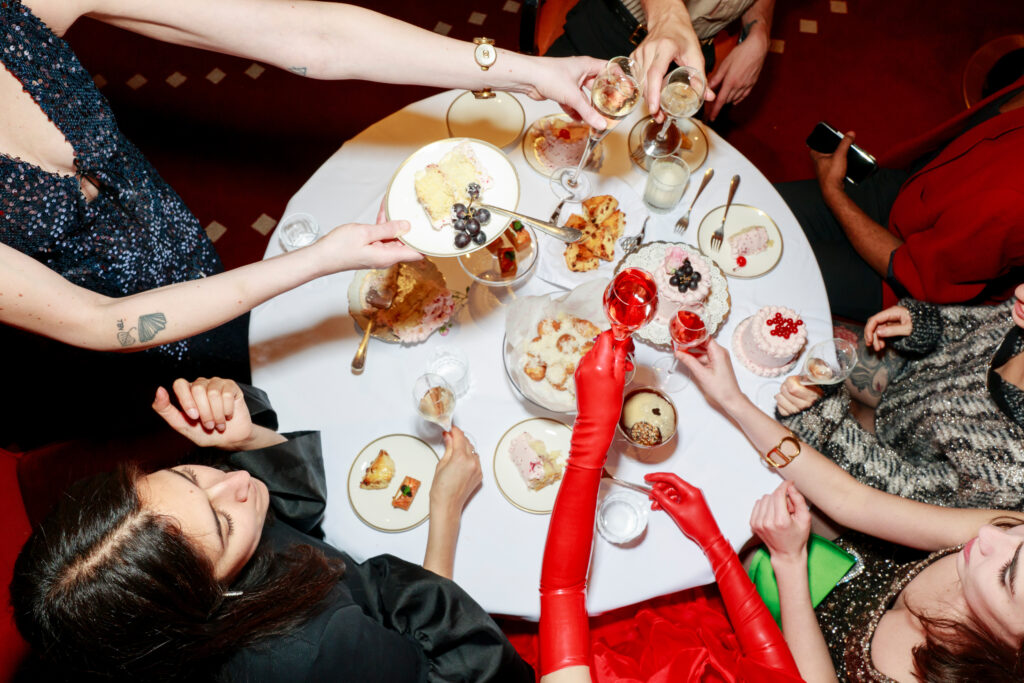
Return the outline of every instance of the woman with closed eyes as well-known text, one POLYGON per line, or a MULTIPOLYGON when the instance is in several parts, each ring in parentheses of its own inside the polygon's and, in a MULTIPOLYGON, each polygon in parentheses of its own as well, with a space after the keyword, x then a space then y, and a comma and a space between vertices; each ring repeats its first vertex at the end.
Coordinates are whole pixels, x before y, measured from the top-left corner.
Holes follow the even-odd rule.
POLYGON ((18 558, 11 592, 17 626, 34 650, 35 678, 89 680, 199 680, 262 681, 345 680, 390 683, 397 681, 534 681, 533 673, 482 608, 451 580, 462 508, 482 479, 479 458, 462 431, 453 426, 429 492, 430 512, 428 539, 422 567, 385 554, 360 563, 321 540, 326 487, 318 433, 308 431, 283 435, 253 423, 246 401, 253 403, 255 418, 270 413, 262 392, 217 379, 174 384, 180 409, 159 389, 153 407, 171 426, 200 445, 235 451, 223 467, 187 464, 146 474, 131 465, 78 483, 33 534, 18 558))

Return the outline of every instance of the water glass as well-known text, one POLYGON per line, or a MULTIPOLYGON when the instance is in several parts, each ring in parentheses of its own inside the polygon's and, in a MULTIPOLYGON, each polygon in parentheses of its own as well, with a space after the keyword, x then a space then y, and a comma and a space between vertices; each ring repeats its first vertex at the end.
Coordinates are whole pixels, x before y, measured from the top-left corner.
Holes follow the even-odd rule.
POLYGON ((646 181, 643 198, 644 204, 652 210, 658 213, 665 213, 672 210, 680 201, 688 184, 690 173, 689 167, 684 160, 677 156, 671 155, 657 158, 653 161, 646 181))
POLYGON ((646 497, 631 491, 617 491, 608 495, 602 500, 597 513, 597 529, 601 536, 611 544, 626 544, 638 538, 645 530, 647 525, 649 501, 646 497))
POLYGON ((294 213, 284 218, 280 223, 278 229, 280 244, 286 252, 295 250, 312 244, 319 236, 319 226, 315 218, 307 213, 294 213))
POLYGON ((470 385, 469 364, 465 353, 458 347, 451 345, 439 346, 435 351, 431 362, 428 368, 428 372, 442 377, 451 387, 455 394, 456 398, 462 398, 467 392, 470 385))

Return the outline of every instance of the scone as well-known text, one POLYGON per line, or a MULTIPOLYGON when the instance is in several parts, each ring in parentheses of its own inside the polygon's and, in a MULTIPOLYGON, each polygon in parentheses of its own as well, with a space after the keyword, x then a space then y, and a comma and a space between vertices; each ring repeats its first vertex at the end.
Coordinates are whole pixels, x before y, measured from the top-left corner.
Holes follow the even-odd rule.
POLYGON ((360 488, 372 490, 377 490, 387 488, 395 473, 395 464, 393 460, 385 450, 381 449, 379 453, 364 473, 364 477, 360 483, 360 488))

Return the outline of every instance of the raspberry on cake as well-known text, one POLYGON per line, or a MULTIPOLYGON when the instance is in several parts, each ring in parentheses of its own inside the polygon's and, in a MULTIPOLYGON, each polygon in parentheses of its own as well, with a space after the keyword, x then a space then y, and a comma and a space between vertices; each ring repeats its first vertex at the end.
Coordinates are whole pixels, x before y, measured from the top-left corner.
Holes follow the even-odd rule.
POLYGON ((736 256, 745 256, 757 254, 762 252, 768 247, 770 243, 767 230, 764 226, 758 225, 754 225, 743 229, 731 235, 728 239, 732 253, 736 256))
POLYGON ((736 355, 751 372, 766 377, 777 376, 789 370, 795 363, 807 341, 806 327, 795 311, 786 307, 768 306, 761 309, 753 316, 741 322, 734 333, 733 348, 736 355))
POLYGON ((529 433, 524 431, 510 442, 509 457, 519 472, 527 486, 532 490, 539 490, 561 479, 564 468, 559 461, 559 452, 555 451, 549 453, 543 441, 536 439, 529 433))

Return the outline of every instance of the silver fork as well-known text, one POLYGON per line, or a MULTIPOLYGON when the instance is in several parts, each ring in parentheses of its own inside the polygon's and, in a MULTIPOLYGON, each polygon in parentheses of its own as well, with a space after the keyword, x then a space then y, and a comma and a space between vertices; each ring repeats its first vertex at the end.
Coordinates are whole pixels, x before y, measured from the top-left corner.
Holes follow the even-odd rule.
POLYGON ((724 231, 727 215, 740 180, 740 175, 735 175, 731 178, 727 201, 721 224, 713 233, 710 242, 710 246, 713 251, 719 251, 721 247, 724 237, 724 231))
POLYGON ((624 255, 628 255, 638 249, 642 242, 645 236, 647 222, 650 220, 650 216, 647 216, 638 235, 624 238, 619 241, 624 251, 624 255))
POLYGON ((708 168, 705 172, 701 183, 687 211, 680 217, 675 226, 675 232, 682 234, 688 227, 690 214, 697 200, 714 175, 714 168, 708 168))

